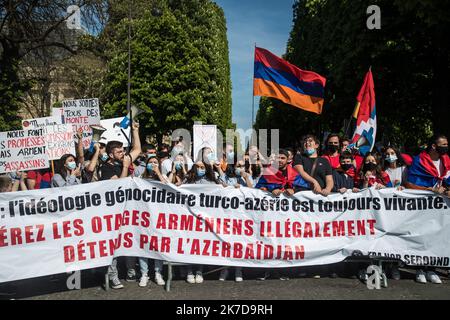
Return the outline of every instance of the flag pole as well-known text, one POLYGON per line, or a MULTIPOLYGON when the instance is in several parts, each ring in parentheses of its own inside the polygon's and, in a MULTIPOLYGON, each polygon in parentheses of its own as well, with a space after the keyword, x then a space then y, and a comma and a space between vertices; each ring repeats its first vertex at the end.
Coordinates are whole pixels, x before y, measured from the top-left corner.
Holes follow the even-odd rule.
POLYGON ((133 117, 131 107, 131 6, 129 2, 128 5, 129 13, 128 22, 128 71, 127 92, 127 112, 130 116, 130 122, 129 127, 131 127, 130 129, 130 133, 129 142, 130 140, 129 150, 131 150, 132 146, 132 140, 133 136, 132 131, 132 122, 133 117))
MULTIPOLYGON (((251 127, 253 130, 254 126, 254 118, 255 102, 255 98, 254 93, 255 95, 254 84, 254 77, 253 75, 252 92, 252 127, 251 127)), ((255 58, 256 48, 256 41, 254 44, 254 55, 253 55, 255 58)))

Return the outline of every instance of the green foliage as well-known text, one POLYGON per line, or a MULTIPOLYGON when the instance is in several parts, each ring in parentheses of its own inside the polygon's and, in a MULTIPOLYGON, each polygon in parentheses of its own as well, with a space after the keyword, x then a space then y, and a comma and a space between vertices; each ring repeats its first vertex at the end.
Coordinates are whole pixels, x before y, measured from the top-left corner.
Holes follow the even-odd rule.
POLYGON ((5 57, 4 59, 0 59, 0 130, 1 132, 21 129, 21 118, 19 115, 20 104, 25 90, 29 90, 29 84, 19 79, 17 70, 18 66, 17 60, 11 58, 11 59, 5 57))
MULTIPOLYGON (((131 78, 131 103, 146 111, 139 118, 145 135, 157 134, 158 138, 178 128, 191 128, 195 121, 218 125, 221 130, 231 127, 231 87, 225 17, 222 10, 210 0, 184 0, 182 1, 161 1, 155 2, 162 15, 157 17, 148 2, 135 2, 132 9, 131 78)), ((102 113, 102 117, 117 117, 126 113, 127 91, 127 58, 128 44, 127 40, 129 20, 127 14, 128 7, 113 1, 111 9, 111 22, 106 28, 109 38, 108 51, 105 55, 109 61, 106 79, 106 90, 102 113)))
POLYGON ((286 59, 304 70, 312 70, 326 77, 327 81, 324 113, 319 116, 285 105, 273 99, 262 99, 260 112, 257 117, 257 127, 280 128, 288 131, 290 135, 285 135, 286 143, 294 144, 300 136, 309 132, 320 134, 326 131, 344 132, 344 120, 350 118, 356 102, 356 98, 365 74, 371 65, 374 77, 377 105, 378 129, 377 139, 394 142, 399 145, 414 146, 422 143, 435 131, 448 133, 448 106, 450 102, 448 70, 450 65, 449 42, 441 33, 449 31, 449 18, 442 12, 448 12, 448 2, 432 1, 413 1, 365 0, 361 1, 339 0, 305 0, 294 3, 294 24, 287 47, 286 59), (374 3, 381 8, 382 30, 369 30, 366 26, 367 18, 366 9, 374 3))

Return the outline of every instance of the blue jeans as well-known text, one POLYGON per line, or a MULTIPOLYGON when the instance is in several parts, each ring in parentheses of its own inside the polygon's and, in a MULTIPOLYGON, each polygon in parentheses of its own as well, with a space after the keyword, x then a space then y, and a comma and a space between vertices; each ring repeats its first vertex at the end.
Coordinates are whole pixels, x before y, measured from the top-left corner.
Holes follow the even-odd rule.
MULTIPOLYGON (((139 258, 139 262, 140 270, 142 275, 148 275, 148 263, 149 259, 147 258, 139 258)), ((155 273, 161 273, 163 268, 163 261, 161 260, 154 260, 154 269, 155 273)))

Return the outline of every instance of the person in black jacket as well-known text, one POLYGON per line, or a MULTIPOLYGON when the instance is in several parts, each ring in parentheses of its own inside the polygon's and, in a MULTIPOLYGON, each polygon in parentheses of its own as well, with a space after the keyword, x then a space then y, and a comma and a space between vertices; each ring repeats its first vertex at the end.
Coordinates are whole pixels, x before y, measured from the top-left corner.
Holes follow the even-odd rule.
POLYGON ((346 151, 340 155, 340 168, 333 171, 333 177, 334 185, 333 192, 345 193, 349 190, 353 190, 353 192, 359 192, 360 190, 354 187, 354 180, 356 169, 353 164, 353 156, 350 152, 346 151))

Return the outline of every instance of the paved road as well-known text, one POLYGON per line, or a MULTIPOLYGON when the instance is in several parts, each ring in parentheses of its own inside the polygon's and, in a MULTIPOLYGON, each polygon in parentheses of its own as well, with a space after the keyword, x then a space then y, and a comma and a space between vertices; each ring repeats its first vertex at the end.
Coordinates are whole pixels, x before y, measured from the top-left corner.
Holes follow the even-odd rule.
MULTIPOLYGON (((67 275, 60 275, 56 277, 47 277, 25 280, 16 282, 14 288, 5 288, 15 292, 15 295, 3 296, 3 298, 21 298, 37 300, 74 300, 79 299, 96 300, 100 299, 109 300, 121 299, 126 300, 237 300, 273 300, 282 299, 286 300, 319 299, 371 299, 376 300, 381 299, 396 300, 411 299, 426 300, 431 299, 450 300, 450 280, 445 276, 440 277, 444 283, 440 285, 432 284, 419 284, 414 282, 414 273, 410 270, 402 269, 402 281, 389 280, 389 287, 381 290, 368 290, 365 285, 358 280, 347 278, 338 278, 334 279, 323 277, 319 279, 308 278, 292 278, 288 281, 282 281, 278 279, 269 279, 265 281, 256 281, 256 274, 247 270, 245 282, 237 283, 231 280, 224 283, 217 280, 217 273, 206 276, 203 284, 189 284, 181 279, 173 281, 171 292, 167 292, 152 281, 147 288, 140 288, 137 283, 129 283, 122 281, 125 287, 120 290, 111 290, 107 292, 100 285, 100 278, 89 271, 83 271, 81 290, 67 290, 66 283, 67 275)), ((0 292, 5 291, 3 287, 0 287, 0 292)))

